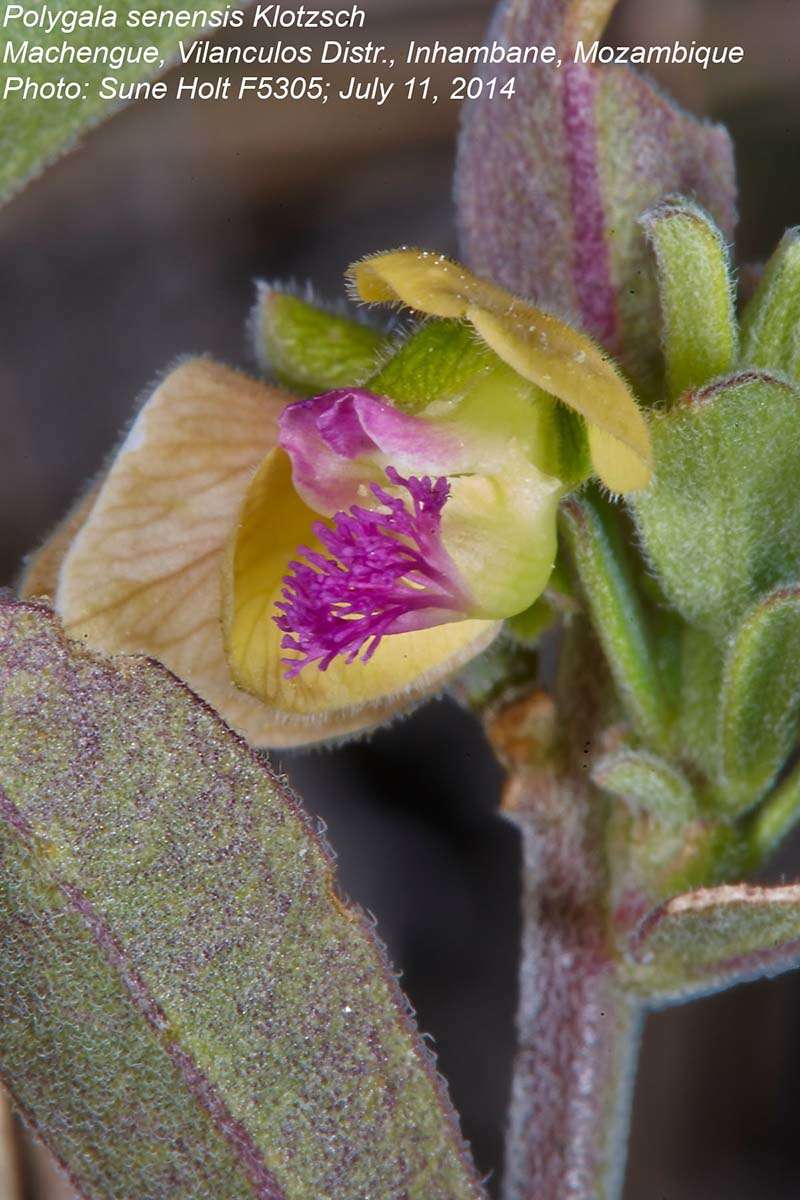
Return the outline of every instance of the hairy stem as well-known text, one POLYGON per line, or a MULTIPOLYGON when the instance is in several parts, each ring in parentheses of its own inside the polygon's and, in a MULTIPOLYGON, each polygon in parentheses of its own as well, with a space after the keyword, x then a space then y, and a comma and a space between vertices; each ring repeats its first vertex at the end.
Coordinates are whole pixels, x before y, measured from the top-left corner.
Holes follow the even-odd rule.
POLYGON ((605 875, 602 801, 591 795, 582 778, 574 783, 544 772, 526 772, 512 779, 506 806, 523 836, 523 938, 518 1017, 519 1047, 512 1094, 503 1200, 614 1200, 619 1194, 623 1174, 629 1103, 638 1038, 639 1010, 619 987, 606 931, 605 875))

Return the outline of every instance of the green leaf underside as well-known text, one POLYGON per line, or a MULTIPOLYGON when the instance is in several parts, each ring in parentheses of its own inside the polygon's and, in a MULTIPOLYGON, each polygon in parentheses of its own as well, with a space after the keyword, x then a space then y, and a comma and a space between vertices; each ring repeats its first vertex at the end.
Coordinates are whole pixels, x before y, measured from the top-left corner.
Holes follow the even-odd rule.
MULTIPOLYGON (((133 83, 157 75, 167 67, 181 39, 195 39, 203 33, 204 25, 176 27, 128 28, 126 22, 129 13, 142 11, 143 6, 158 13, 170 13, 183 10, 193 13, 223 13, 228 5, 210 0, 177 0, 149 3, 145 6, 130 0, 117 0, 112 9, 117 15, 116 28, 81 28, 72 35, 82 46, 109 47, 122 44, 133 48, 156 46, 162 54, 162 61, 154 65, 128 64, 113 72, 107 63, 69 64, 4 64, 0 66, 0 96, 10 75, 28 77, 36 84, 57 83, 60 77, 85 85, 85 97, 73 100, 22 98, 22 92, 14 92, 3 100, 0 128, 0 199, 17 190, 75 141, 80 134, 119 107, 125 101, 101 99, 97 92, 101 80, 112 73, 122 83, 133 83)), ((15 47, 26 41, 32 45, 47 47, 71 40, 57 26, 51 34, 43 27, 28 29, 19 22, 10 22, 3 30, 4 42, 15 47)))
POLYGON ((261 760, 163 668, 139 659, 101 660, 64 641, 51 614, 33 605, 0 606, 0 852, 4 915, 0 945, 0 1076, 87 1195, 100 1198, 255 1196, 263 1200, 354 1200, 373 1195, 390 1200, 476 1200, 482 1195, 440 1082, 417 1037, 367 921, 335 895, 330 857, 294 800, 261 760))
POLYGON ((798 391, 787 382, 762 372, 743 372, 686 397, 669 412, 655 418, 651 425, 656 469, 654 484, 631 501, 646 553, 659 575, 668 598, 686 620, 707 630, 719 641, 732 631, 759 596, 800 576, 800 544, 795 534, 800 518, 800 474, 797 470, 796 449, 800 435, 800 407, 798 391))
POLYGON ((703 889, 675 897, 652 911, 631 939, 630 982, 657 1001, 688 999, 691 995, 725 988, 740 980, 778 973, 794 965, 800 958, 800 884, 770 888, 739 884, 703 889))
POLYGON ((733 292, 727 251, 721 235, 707 215, 695 205, 679 200, 666 202, 645 214, 642 223, 655 252, 661 307, 664 352, 666 362, 668 394, 672 399, 732 370, 736 360, 738 336, 733 303, 733 292))
POLYGON ((776 592, 759 603, 742 624, 728 653, 721 703, 721 739, 723 791, 735 812, 756 803, 775 778, 789 755, 796 740, 798 704, 800 700, 800 590, 793 588, 776 592))
POLYGON ((391 348, 391 339, 372 327, 335 313, 279 289, 263 286, 252 319, 252 328, 255 351, 261 366, 285 386, 301 394, 310 395, 363 382, 375 369, 377 361, 391 348))

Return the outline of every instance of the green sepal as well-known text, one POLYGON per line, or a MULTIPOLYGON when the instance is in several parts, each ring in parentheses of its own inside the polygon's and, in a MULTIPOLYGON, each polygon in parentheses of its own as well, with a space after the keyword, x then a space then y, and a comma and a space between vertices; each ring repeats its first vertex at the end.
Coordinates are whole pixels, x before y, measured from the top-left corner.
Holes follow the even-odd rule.
POLYGON ((770 786, 786 761, 796 740, 798 707, 800 703, 800 587, 782 588, 761 601, 747 616, 732 641, 727 655, 720 709, 721 801, 733 815, 756 803, 770 786))
POLYGON ((722 235, 709 216, 697 205, 679 197, 665 201, 644 214, 640 221, 655 252, 663 329, 663 347, 666 364, 668 397, 672 400, 732 370, 736 361, 738 337, 728 252, 722 235))
POLYGON ((419 412, 435 401, 452 399, 471 389, 479 379, 487 377, 499 361, 491 350, 477 338, 473 330, 464 322, 453 320, 430 320, 420 324, 367 381, 368 388, 376 394, 389 396, 397 406, 409 412, 419 412))
MULTIPOLYGON (((593 472, 589 448, 587 427, 585 421, 573 410, 558 401, 550 401, 553 405, 553 412, 556 426, 559 451, 559 476, 568 487, 575 487, 590 477, 593 472)), ((540 393, 541 401, 551 400, 544 393, 540 393)))
POLYGON ((744 365, 785 372, 797 378, 800 372, 800 263, 800 228, 789 229, 766 267, 758 287, 742 315, 741 362, 744 365))
POLYGON ((631 500, 646 555, 657 572, 667 598, 688 622, 703 627, 719 640, 734 630, 754 601, 786 580, 800 577, 800 397, 793 384, 764 372, 747 370, 684 397, 668 412, 654 416, 651 427, 656 470, 652 486, 631 500))
POLYGON ((379 360, 391 348, 391 339, 377 329, 326 309, 279 287, 262 284, 259 288, 257 301, 251 316, 250 327, 256 356, 262 369, 283 385, 302 395, 312 395, 336 388, 359 384, 374 371, 379 360))
POLYGON ((602 757, 593 768, 592 779, 600 787, 625 802, 632 812, 644 812, 662 822, 681 823, 694 815, 696 807, 691 786, 682 773, 669 763, 647 752, 622 750, 602 757))
POLYGON ((569 498, 562 506, 562 524, 596 631, 602 645, 624 708, 635 729, 658 746, 664 741, 671 716, 659 677, 651 634, 628 554, 616 523, 618 515, 595 491, 569 498))

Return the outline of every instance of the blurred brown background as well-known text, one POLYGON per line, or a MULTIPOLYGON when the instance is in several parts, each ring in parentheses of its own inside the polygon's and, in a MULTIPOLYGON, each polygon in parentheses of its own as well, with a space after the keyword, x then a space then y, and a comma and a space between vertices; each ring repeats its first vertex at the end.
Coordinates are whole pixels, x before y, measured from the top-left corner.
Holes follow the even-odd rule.
MULTIPOLYGON (((416 109, 400 99, 383 107, 145 104, 119 114, 0 214, 0 325, 5 343, 0 363, 0 582, 10 582, 26 549, 39 540, 112 448, 139 394, 170 360, 187 351, 209 351, 227 362, 251 366, 242 331, 256 277, 313 279, 324 295, 338 295, 342 269, 354 257, 403 242, 453 249, 450 179, 458 111, 452 104, 416 109)), ((374 913, 425 1031, 431 1032, 481 1170, 498 1175, 513 1043, 517 918, 517 847, 514 832, 495 815, 501 779, 474 724, 449 702, 439 702, 368 741, 330 754, 294 754, 281 762, 311 809, 327 820, 346 889, 374 913)), ((800 975, 753 985, 649 1018, 645 1031, 626 1200, 798 1200, 800 1192, 800 975)), ((612 41, 692 40, 743 44, 746 65, 704 73, 694 68, 663 68, 658 78, 687 105, 727 122, 737 141, 742 189, 740 247, 743 261, 765 256, 786 226, 800 218, 799 6, 795 0, 621 0, 612 41)), ((492 8, 489 0, 364 0, 373 38, 398 47, 416 40, 478 41, 492 8)), ((66 1196, 42 1157, 29 1152, 28 1197, 66 1196)), ((774 874, 800 874, 800 842, 785 849, 774 874)))

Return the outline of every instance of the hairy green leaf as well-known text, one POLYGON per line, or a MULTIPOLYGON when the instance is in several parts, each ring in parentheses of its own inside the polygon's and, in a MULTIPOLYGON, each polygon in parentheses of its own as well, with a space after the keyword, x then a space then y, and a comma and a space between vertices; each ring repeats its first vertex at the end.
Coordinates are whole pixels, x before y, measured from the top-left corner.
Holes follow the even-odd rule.
POLYGON ((679 683, 676 719, 673 734, 673 750, 684 762, 692 764, 712 780, 716 779, 719 766, 719 701, 724 662, 723 648, 705 630, 683 625, 675 652, 679 668, 679 683))
POLYGON ((666 822, 677 823, 688 819, 694 814, 695 804, 690 784, 677 769, 665 761, 645 752, 622 750, 601 758, 593 769, 592 778, 597 785, 621 799, 635 812, 640 811, 666 822))
MULTIPOLYGON (((105 13, 114 15, 114 25, 79 29, 69 35, 60 23, 50 32, 45 24, 29 29, 20 21, 7 20, 3 30, 4 41, 17 55, 22 47, 59 48, 62 42, 77 46, 86 46, 98 52, 98 61, 86 63, 3 63, 0 67, 0 97, 2 101, 2 119, 0 123, 0 199, 14 192, 75 141, 81 133, 131 99, 130 85, 157 75, 167 67, 181 40, 197 37, 214 23, 213 14, 225 13, 227 5, 216 0, 157 0, 144 6, 130 0, 119 0, 112 6, 104 6, 105 13), (139 52, 153 46, 157 52, 156 62, 127 62, 115 70, 101 56, 120 44, 139 52), (143 6, 159 15, 160 24, 153 28, 131 27, 127 24, 130 14, 141 13, 143 6), (101 80, 111 76, 127 87, 124 94, 105 98, 101 95, 101 80), (61 79, 78 84, 78 96, 73 99, 50 93, 61 79), (171 22, 178 11, 192 14, 193 24, 178 26, 171 22)), ((48 5, 49 12, 73 11, 67 5, 48 5)))
POLYGON ((641 221, 656 256, 668 394, 673 399, 731 371, 735 364, 738 334, 733 302, 733 291, 728 252, 721 234, 707 214, 695 204, 677 197, 648 210, 641 221))
POLYGON ((722 798, 734 813, 755 804, 774 780, 789 755, 796 740, 798 708, 800 704, 800 587, 782 588, 762 601, 748 615, 735 635, 727 655, 721 702, 721 756, 722 798))
POLYGON ((773 975, 794 966, 800 958, 800 885, 762 887, 739 884, 702 889, 676 896, 653 910, 633 933, 629 949, 631 957, 630 983, 647 997, 658 1002, 688 999, 695 995, 725 988, 739 981, 764 975, 773 975))
POLYGON ((657 667, 657 663, 648 623, 611 507, 597 496, 586 494, 571 498, 562 506, 563 524, 596 631, 602 645, 623 704, 635 728, 658 744, 663 741, 670 718, 657 667))
POLYGON ((615 0, 507 0, 499 6, 488 36, 502 43, 556 46, 563 65, 526 63, 513 68, 516 96, 501 103, 486 90, 465 108, 459 151, 456 190, 464 258, 470 267, 535 303, 578 316, 583 327, 617 356, 643 392, 654 392, 661 369, 658 298, 652 261, 638 218, 645 209, 672 193, 690 194, 712 214, 728 238, 735 222, 735 181, 731 144, 725 131, 682 112, 646 80, 627 68, 591 65, 574 59, 579 41, 589 53, 615 4, 615 0))
POLYGON ((419 1041, 367 920, 336 895, 331 858, 295 800, 265 764, 164 668, 144 660, 98 658, 65 641, 51 615, 37 606, 8 604, 0 607, 0 1054, 0 1077, 86 1196, 103 1200, 141 1200, 147 1197, 258 1197, 262 1200, 385 1200, 477 1200, 482 1194, 440 1081, 419 1041))
POLYGON ((363 382, 375 370, 377 361, 390 349, 391 339, 373 327, 327 310, 278 287, 260 284, 257 302, 251 318, 252 339, 256 355, 262 367, 284 385, 301 394, 310 395, 363 382))
POLYGON ((205 1194, 240 1200, 260 1194, 244 1160, 225 1135, 224 1120, 212 1119, 195 1093, 194 1082, 174 1053, 170 1055, 133 996, 123 967, 110 962, 111 937, 75 892, 66 893, 42 867, 49 849, 10 805, 2 802, 2 821, 15 826, 13 837, 5 827, 0 838, 0 952, 3 974, 0 1070, 28 1124, 51 1147, 81 1196, 144 1196, 199 1197, 205 1194))
POLYGON ((769 857, 796 825, 800 819, 800 766, 795 764, 786 777, 770 794, 761 806, 753 813, 749 823, 748 838, 754 858, 754 865, 758 865, 769 857))
POLYGON ((737 627, 747 609, 761 596, 800 574, 800 395, 789 382, 758 371, 745 371, 685 397, 668 412, 655 417, 651 425, 656 472, 652 486, 631 500, 645 551, 660 577, 666 595, 685 619, 706 629, 719 640, 737 627))
POLYGON ((778 248, 768 263, 756 292, 745 309, 742 318, 742 335, 741 358, 743 365, 786 372, 796 378, 800 376, 800 253, 800 229, 794 228, 787 231, 778 248))

